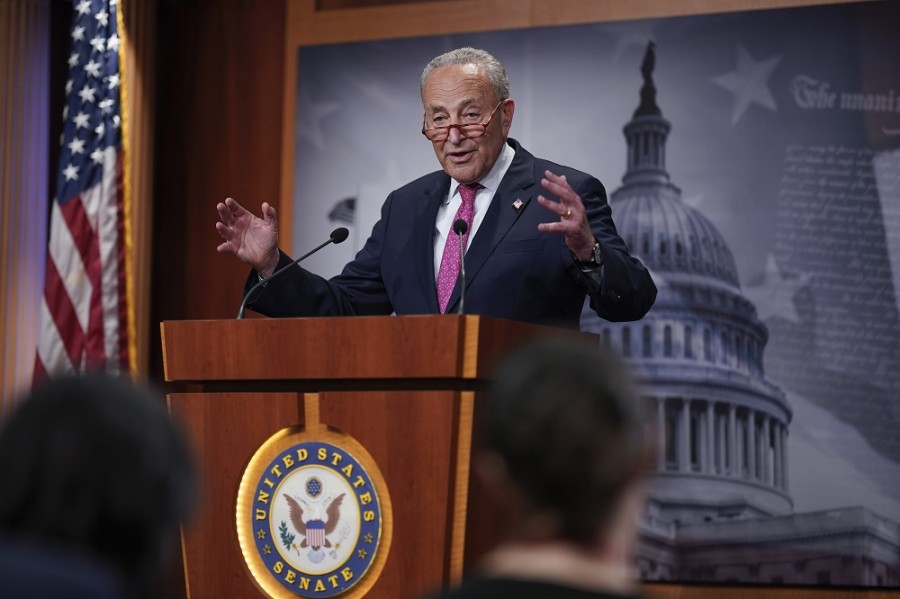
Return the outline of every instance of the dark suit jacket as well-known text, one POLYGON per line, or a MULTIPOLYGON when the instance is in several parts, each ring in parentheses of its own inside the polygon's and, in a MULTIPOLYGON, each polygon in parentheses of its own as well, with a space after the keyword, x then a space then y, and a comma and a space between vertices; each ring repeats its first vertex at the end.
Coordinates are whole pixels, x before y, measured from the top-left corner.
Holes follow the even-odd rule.
MULTIPOLYGON (((535 157, 510 138, 515 157, 465 254, 466 277, 465 312, 528 322, 577 328, 586 294, 598 316, 611 321, 638 320, 650 309, 656 297, 656 288, 644 266, 630 254, 616 230, 602 183, 588 174, 535 157), (539 183, 546 169, 565 177, 584 202, 590 225, 602 249, 604 265, 599 285, 581 272, 560 235, 537 231, 538 224, 559 219, 534 200, 539 193, 552 198, 539 183)), ((438 207, 447 197, 451 180, 442 170, 416 180, 392 192, 383 205, 380 217, 364 247, 339 275, 328 281, 297 266, 288 270, 254 293, 247 307, 269 316, 383 315, 435 314, 439 312, 435 283, 433 238, 438 207)), ((456 311, 460 292, 458 281, 446 312, 456 311)), ((254 270, 248 279, 245 294, 258 279, 254 270)), ((278 268, 288 265, 292 259, 282 253, 278 268)))

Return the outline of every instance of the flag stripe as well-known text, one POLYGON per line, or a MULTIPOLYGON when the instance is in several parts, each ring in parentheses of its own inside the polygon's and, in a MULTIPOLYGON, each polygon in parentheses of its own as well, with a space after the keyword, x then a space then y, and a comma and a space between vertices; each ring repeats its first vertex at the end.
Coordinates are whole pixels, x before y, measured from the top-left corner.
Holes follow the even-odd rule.
POLYGON ((80 364, 80 356, 83 352, 84 340, 83 328, 79 325, 75 309, 61 282, 55 264, 48 260, 46 276, 45 298, 42 304, 40 339, 37 352, 45 358, 44 363, 48 368, 71 370, 75 364, 80 364), (62 343, 62 339, 67 339, 67 343, 62 343))
POLYGON ((120 280, 123 267, 124 246, 121 242, 122 212, 121 153, 108 149, 106 154, 105 171, 108 175, 104 180, 104 195, 115 199, 107 204, 101 214, 99 225, 100 254, 102 262, 106 266, 101 272, 101 289, 100 305, 102 309, 103 338, 103 355, 116 360, 119 353, 120 335, 125 333, 127 324, 120 319, 120 300, 125 300, 120 288, 120 280))
POLYGON ((62 204, 54 203, 52 211, 59 210, 59 215, 51 214, 51 224, 55 227, 66 226, 55 230, 51 230, 50 249, 53 253, 53 258, 57 263, 62 264, 64 260, 70 259, 69 254, 73 249, 77 251, 77 256, 83 263, 87 262, 91 237, 87 232, 92 231, 89 217, 82 202, 77 197, 73 200, 62 204), (76 237, 72 234, 80 234, 76 237))
POLYGON ((87 216, 80 201, 73 201, 63 205, 54 203, 51 212, 51 223, 47 281, 45 285, 45 293, 49 306, 54 306, 65 297, 73 305, 73 312, 82 330, 87 330, 89 321, 90 300, 92 289, 87 271, 90 249, 90 236, 81 233, 89 228, 87 216), (51 280, 49 269, 53 265, 54 276, 51 280))

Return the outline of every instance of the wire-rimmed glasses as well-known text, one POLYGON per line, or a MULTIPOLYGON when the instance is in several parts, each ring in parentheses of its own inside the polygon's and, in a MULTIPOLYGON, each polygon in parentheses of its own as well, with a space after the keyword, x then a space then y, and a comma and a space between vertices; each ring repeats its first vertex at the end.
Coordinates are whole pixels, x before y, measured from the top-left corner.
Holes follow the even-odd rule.
POLYGON ((469 123, 455 124, 439 127, 426 128, 423 121, 422 134, 431 141, 439 142, 446 140, 449 136, 451 129, 457 128, 464 137, 469 138, 476 138, 483 135, 497 110, 505 101, 505 99, 499 102, 492 111, 486 121, 479 123, 469 123))

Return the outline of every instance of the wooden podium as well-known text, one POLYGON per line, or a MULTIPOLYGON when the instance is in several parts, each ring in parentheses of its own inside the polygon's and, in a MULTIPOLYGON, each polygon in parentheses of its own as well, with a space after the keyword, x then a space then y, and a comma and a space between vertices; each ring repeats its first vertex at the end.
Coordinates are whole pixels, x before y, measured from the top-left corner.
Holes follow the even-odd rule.
POLYGON ((182 540, 187 594, 189 598, 266 596, 253 579, 243 558, 235 523, 236 496, 243 472, 259 447, 285 427, 321 426, 340 431, 360 442, 378 466, 389 491, 393 530, 383 568, 366 596, 395 599, 420 597, 459 579, 466 564, 480 556, 498 534, 496 514, 470 479, 470 456, 473 444, 473 422, 477 399, 498 359, 525 340, 559 330, 486 317, 442 315, 398 317, 351 317, 163 322, 161 326, 165 379, 189 390, 168 394, 169 408, 184 421, 201 464, 201 508, 197 518, 184 528, 182 540))

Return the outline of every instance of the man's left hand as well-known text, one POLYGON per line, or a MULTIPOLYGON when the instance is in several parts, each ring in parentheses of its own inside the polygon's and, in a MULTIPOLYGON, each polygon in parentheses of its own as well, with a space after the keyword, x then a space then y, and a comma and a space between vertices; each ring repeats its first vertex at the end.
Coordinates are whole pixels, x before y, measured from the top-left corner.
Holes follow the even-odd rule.
POLYGON ((594 235, 590 228, 582 200, 567 181, 565 176, 559 176, 547 170, 541 184, 546 190, 559 198, 559 202, 553 201, 541 195, 536 196, 538 203, 561 218, 559 222, 543 223, 538 225, 538 231, 563 234, 568 248, 580 260, 586 262, 590 260, 595 242, 594 235))

